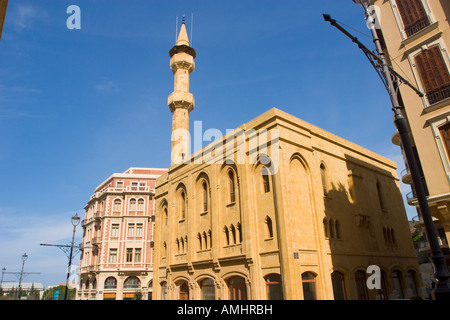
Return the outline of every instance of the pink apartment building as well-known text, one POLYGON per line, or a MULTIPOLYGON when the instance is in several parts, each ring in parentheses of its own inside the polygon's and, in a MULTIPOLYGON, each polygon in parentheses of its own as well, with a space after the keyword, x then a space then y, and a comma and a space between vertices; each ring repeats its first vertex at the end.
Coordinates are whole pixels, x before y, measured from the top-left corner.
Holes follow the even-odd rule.
POLYGON ((140 298, 145 299, 151 299, 153 274, 153 243, 154 217, 154 200, 156 179, 167 171, 166 169, 144 168, 130 168, 123 173, 114 173, 97 187, 85 207, 86 213, 85 218, 82 222, 83 234, 82 249, 79 270, 79 285, 77 289, 76 300, 96 300, 115 299, 120 300, 140 298))

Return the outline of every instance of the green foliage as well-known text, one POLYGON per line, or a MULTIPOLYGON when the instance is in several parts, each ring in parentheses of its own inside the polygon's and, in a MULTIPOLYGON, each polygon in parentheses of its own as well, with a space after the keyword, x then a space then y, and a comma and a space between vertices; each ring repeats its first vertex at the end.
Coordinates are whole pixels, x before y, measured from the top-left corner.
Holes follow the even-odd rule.
MULTIPOLYGON (((64 300, 66 287, 65 285, 61 285, 49 289, 45 291, 43 296, 43 300, 53 300, 54 291, 59 290, 60 292, 59 296, 59 300, 64 300)), ((73 289, 69 289, 69 295, 68 299, 72 301, 75 297, 76 290, 74 287, 73 289)))

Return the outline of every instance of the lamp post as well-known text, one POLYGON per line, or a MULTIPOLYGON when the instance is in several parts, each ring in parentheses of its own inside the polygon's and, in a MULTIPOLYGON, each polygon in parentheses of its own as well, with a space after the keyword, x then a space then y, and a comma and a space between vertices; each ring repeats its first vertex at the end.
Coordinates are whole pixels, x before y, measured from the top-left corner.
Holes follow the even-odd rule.
MULTIPOLYGON (((376 31, 376 15, 372 14, 369 9, 373 1, 367 0, 352 0, 363 8, 365 12, 366 20, 371 31, 372 36, 376 49, 376 66, 384 79, 384 83, 389 94, 393 108, 394 116, 394 122, 399 133, 405 154, 408 166, 410 170, 420 209, 425 227, 426 234, 431 248, 431 259, 435 268, 435 275, 437 282, 432 294, 433 298, 437 300, 446 300, 450 299, 450 284, 449 282, 450 274, 447 267, 444 256, 440 248, 437 235, 428 204, 424 187, 421 178, 417 162, 415 157, 413 151, 409 137, 406 120, 403 115, 401 109, 394 84, 393 77, 398 78, 398 74, 396 74, 388 63, 384 55, 379 37, 376 31)), ((421 96, 423 94, 415 89, 421 96)))
POLYGON ((23 264, 22 262, 22 267, 19 280, 18 291, 18 298, 20 301, 21 289, 21 285, 23 277, 23 273, 25 261, 27 260, 28 256, 25 252, 22 256, 23 264))
POLYGON ((65 295, 64 300, 68 300, 69 293, 69 289, 68 287, 70 274, 72 262, 72 258, 73 252, 74 241, 76 230, 77 225, 80 223, 80 218, 77 213, 71 218, 71 220, 73 227, 73 233, 69 256, 68 269, 66 281, 65 295))

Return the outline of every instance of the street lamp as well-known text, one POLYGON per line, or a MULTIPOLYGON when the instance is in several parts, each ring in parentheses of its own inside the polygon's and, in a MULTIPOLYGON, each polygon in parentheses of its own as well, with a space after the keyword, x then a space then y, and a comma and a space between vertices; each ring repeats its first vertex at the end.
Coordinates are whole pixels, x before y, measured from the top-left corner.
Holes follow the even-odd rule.
POLYGON ((25 252, 22 256, 23 264, 22 262, 22 267, 19 280, 18 293, 18 298, 20 301, 21 289, 21 285, 23 277, 23 273, 25 261, 27 260, 28 256, 25 252))
POLYGON ((80 218, 77 213, 71 218, 71 222, 73 226, 73 233, 70 251, 69 259, 67 276, 66 281, 65 295, 64 300, 68 300, 68 294, 69 290, 68 286, 71 268, 72 262, 73 251, 74 241, 76 230, 77 225, 80 223, 80 218))
MULTIPOLYGON (((428 204, 424 187, 421 179, 417 162, 413 152, 407 129, 407 123, 402 113, 393 79, 394 78, 399 79, 398 74, 396 74, 388 63, 384 55, 379 37, 376 30, 376 14, 371 14, 369 7, 373 2, 373 0, 351 0, 355 3, 359 5, 364 9, 367 22, 372 34, 377 53, 375 58, 376 62, 375 66, 384 79, 384 83, 389 94, 393 108, 394 116, 394 122, 399 133, 405 154, 408 166, 410 170, 420 209, 425 227, 426 234, 431 248, 431 259, 435 268, 435 275, 437 282, 432 293, 433 297, 437 300, 446 300, 450 299, 450 284, 449 282, 450 274, 447 267, 444 256, 440 248, 437 235, 428 204)), ((416 89, 415 89, 418 94, 422 96, 424 95, 416 89)))

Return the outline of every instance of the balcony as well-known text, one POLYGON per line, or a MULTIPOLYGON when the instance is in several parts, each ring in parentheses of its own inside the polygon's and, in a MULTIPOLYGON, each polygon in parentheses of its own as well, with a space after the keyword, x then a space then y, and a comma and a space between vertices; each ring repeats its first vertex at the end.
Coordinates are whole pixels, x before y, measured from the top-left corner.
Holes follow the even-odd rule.
POLYGON ((402 182, 406 184, 411 184, 412 182, 412 178, 410 170, 408 168, 404 168, 406 169, 402 170, 400 174, 402 182))
POLYGON ((426 95, 431 106, 432 105, 437 103, 440 101, 450 98, 450 85, 448 85, 435 90, 430 92, 426 95))
POLYGON ((399 146, 401 145, 401 141, 400 136, 398 132, 395 132, 392 137, 391 140, 393 144, 399 146))
POLYGON ((413 24, 407 27, 405 27, 405 32, 408 37, 410 37, 415 34, 419 32, 431 24, 427 16, 417 21, 413 24))
MULTIPOLYGON (((418 248, 420 253, 430 251, 431 249, 429 244, 428 241, 423 241, 418 243, 418 248)), ((447 249, 449 248, 448 243, 444 240, 442 238, 438 237, 438 241, 441 249, 447 249)))
POLYGON ((417 202, 417 197, 412 191, 406 194, 407 204, 408 202, 408 204, 413 206, 417 204, 418 200, 417 202))

